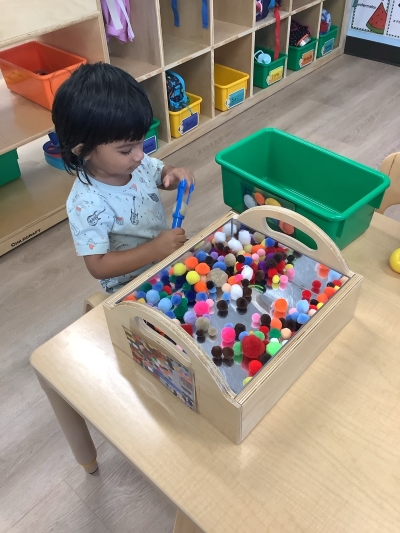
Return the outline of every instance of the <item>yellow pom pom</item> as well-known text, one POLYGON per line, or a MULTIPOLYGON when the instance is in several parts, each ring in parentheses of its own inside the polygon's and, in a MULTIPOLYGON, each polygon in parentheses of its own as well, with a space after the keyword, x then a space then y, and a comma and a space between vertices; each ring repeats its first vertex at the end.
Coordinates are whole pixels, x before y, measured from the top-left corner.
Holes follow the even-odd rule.
POLYGON ((321 302, 320 301, 317 305, 317 309, 320 309, 324 304, 321 302))
POLYGON ((244 255, 246 253, 244 249, 243 249, 236 254, 237 256, 240 255, 244 255))
POLYGON ((251 253, 252 251, 252 245, 250 244, 248 244, 244 246, 244 251, 248 253, 251 253))
POLYGON ((278 201, 273 198, 267 198, 265 201, 265 205, 269 205, 274 206, 281 207, 281 205, 278 201))
POLYGON ((146 303, 146 300, 143 298, 141 298, 136 301, 139 303, 146 303))
POLYGON ((250 377, 246 377, 243 381, 243 386, 247 385, 249 383, 252 378, 253 377, 248 376, 250 377))
POLYGON ((274 275, 272 279, 272 283, 275 284, 279 283, 280 279, 281 278, 277 275, 274 275))
POLYGON ((279 283, 272 283, 272 289, 274 290, 278 290, 280 286, 279 283))
POLYGON ((187 273, 186 278, 187 282, 191 284, 191 285, 195 285, 199 280, 200 282, 200 275, 195 271, 191 271, 187 273))
POLYGON ((287 264, 285 268, 286 271, 294 268, 292 264, 287 264))
POLYGON ((186 266, 182 263, 178 263, 174 265, 173 270, 175 275, 177 276, 181 276, 185 274, 187 270, 186 266))

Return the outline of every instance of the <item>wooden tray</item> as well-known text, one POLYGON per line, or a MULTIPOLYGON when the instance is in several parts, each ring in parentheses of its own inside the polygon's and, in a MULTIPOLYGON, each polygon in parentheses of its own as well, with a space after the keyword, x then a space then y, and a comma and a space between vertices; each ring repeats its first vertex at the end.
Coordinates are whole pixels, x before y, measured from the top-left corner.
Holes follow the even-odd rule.
MULTIPOLYGON (((354 315, 363 277, 350 271, 336 245, 315 225, 297 213, 277 207, 264 206, 251 209, 240 215, 231 212, 214 223, 187 242, 185 246, 134 280, 103 303, 112 342, 132 359, 132 354, 126 333, 127 330, 183 367, 193 376, 195 395, 195 410, 235 443, 239 444, 250 432, 302 373, 350 320, 354 315), (276 356, 257 373, 243 390, 237 394, 232 390, 224 376, 198 343, 163 313, 139 302, 121 300, 161 270, 165 268, 232 219, 266 235, 318 262, 326 265, 349 278, 336 294, 296 334, 279 352, 276 356), (317 245, 317 250, 313 250, 289 236, 274 231, 267 224, 266 218, 278 219, 294 226, 312 237, 317 245), (146 321, 164 333, 184 350, 179 349, 167 339, 149 327, 146 321)), ((143 379, 150 380, 153 386, 162 386, 148 371, 142 370, 143 379)))

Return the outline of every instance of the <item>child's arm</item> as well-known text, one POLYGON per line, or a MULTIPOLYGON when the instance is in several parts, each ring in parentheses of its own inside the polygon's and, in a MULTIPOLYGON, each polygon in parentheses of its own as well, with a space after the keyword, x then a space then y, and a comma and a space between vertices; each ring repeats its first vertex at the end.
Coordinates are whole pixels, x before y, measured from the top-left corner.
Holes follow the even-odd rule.
POLYGON ((103 254, 88 255, 84 256, 85 264, 91 275, 97 279, 106 279, 127 274, 137 270, 153 262, 160 261, 181 247, 186 241, 185 231, 181 228, 174 228, 176 229, 163 231, 153 240, 140 245, 135 248, 123 251, 116 251, 103 254))

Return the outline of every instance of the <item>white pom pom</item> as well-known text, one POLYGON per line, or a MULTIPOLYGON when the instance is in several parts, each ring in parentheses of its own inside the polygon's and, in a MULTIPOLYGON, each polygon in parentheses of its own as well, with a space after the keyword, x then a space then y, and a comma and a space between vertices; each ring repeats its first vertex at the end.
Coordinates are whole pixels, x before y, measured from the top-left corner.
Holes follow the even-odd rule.
POLYGON ((245 195, 243 199, 244 203, 247 208, 252 208, 257 206, 257 204, 253 197, 249 195, 245 195))
POLYGON ((239 232, 238 239, 242 245, 247 245, 251 243, 251 237, 250 233, 246 230, 240 230, 239 232))
POLYGON ((230 295, 232 300, 236 300, 241 297, 243 296, 243 290, 241 286, 237 284, 233 284, 235 285, 232 285, 230 295))
POLYGON ((224 232, 216 232, 214 235, 214 239, 215 243, 222 243, 226 242, 226 236, 224 232))
POLYGON ((248 265, 245 265, 241 273, 244 279, 251 280, 254 274, 254 272, 252 268, 248 265))
POLYGON ((243 246, 242 245, 237 239, 233 238, 228 241, 228 246, 231 250, 232 252, 237 253, 242 250, 243 246))
POLYGON ((224 225, 223 230, 227 237, 228 238, 233 237, 231 236, 236 235, 238 230, 236 224, 231 222, 229 222, 224 225))

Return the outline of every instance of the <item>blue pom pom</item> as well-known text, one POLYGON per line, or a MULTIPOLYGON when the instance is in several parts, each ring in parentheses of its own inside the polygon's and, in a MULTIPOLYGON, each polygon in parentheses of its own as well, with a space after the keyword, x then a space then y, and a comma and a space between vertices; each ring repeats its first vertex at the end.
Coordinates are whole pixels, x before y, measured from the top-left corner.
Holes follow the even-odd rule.
POLYGON ((185 313, 183 318, 184 318, 184 323, 194 325, 196 321, 197 317, 195 312, 193 311, 195 310, 190 310, 185 313))
POLYGON ((266 241, 266 246, 269 248, 274 246, 275 242, 275 240, 271 238, 267 238, 266 241))
POLYGON ((244 337, 248 336, 250 334, 246 331, 244 331, 240 333, 238 337, 239 341, 242 341, 244 337))
POLYGON ((296 306, 298 312, 301 313, 307 313, 309 309, 309 304, 307 300, 302 300, 298 302, 296 306))
POLYGON ((155 305, 156 303, 157 305, 160 300, 160 295, 158 291, 153 289, 150 289, 146 294, 146 298, 147 302, 151 303, 155 305))
POLYGON ((217 298, 217 294, 215 291, 214 293, 210 293, 209 296, 209 298, 215 301, 217 298))
POLYGON ((170 280, 169 275, 165 275, 167 276, 162 276, 160 279, 160 280, 164 287, 165 284, 166 285, 170 285, 170 280))
POLYGON ((164 277, 168 277, 169 279, 169 273, 167 269, 164 269, 159 273, 160 279, 164 277))
POLYGON ((196 292, 193 290, 191 290, 186 293, 186 297, 189 303, 190 302, 195 302, 196 298, 196 292))
POLYGON ((171 298, 172 305, 176 306, 179 305, 182 299, 181 295, 179 294, 173 294, 171 298))
POLYGON ((213 288, 209 289, 209 294, 215 294, 217 292, 217 288, 214 286, 213 288))
POLYGON ((205 251, 201 250, 198 253, 197 251, 196 257, 200 263, 205 261, 206 257, 207 257, 207 253, 205 251))
POLYGON ((172 319, 176 318, 174 313, 171 309, 170 311, 168 311, 165 313, 167 317, 171 318, 172 319))
POLYGON ((142 291, 137 291, 136 296, 137 299, 146 298, 146 292, 142 291))
POLYGON ((153 285, 153 289, 158 291, 158 292, 162 291, 164 285, 160 282, 158 282, 153 285))
POLYGON ((228 268, 227 267, 223 261, 219 261, 215 262, 212 268, 214 268, 212 269, 218 268, 224 271, 228 268))
POLYGON ((294 319, 292 320, 297 320, 298 316, 299 316, 299 312, 295 311, 297 312, 292 312, 294 313, 290 314, 289 318, 294 319))
POLYGON ((329 270, 331 271, 328 274, 328 282, 332 282, 341 278, 343 276, 337 272, 333 270, 329 270))
POLYGON ((207 294, 204 292, 199 292, 198 294, 197 292, 196 299, 198 301, 206 301, 207 299, 207 294))
POLYGON ((181 288, 185 282, 185 278, 182 276, 178 276, 176 279, 175 283, 175 287, 177 288, 181 288))
POLYGON ((230 301, 230 293, 223 293, 222 295, 222 299, 228 302, 230 301))
POLYGON ((245 257, 245 263, 243 264, 250 266, 253 262, 253 261, 252 257, 246 256, 245 257))
POLYGON ((301 313, 297 318, 297 322, 302 325, 307 323, 310 319, 310 318, 307 314, 301 313))
POLYGON ((229 323, 225 324, 225 327, 234 329, 234 324, 232 323, 229 323))
POLYGON ((158 306, 158 307, 163 313, 167 313, 172 307, 172 301, 168 298, 163 298, 159 301, 158 306))

